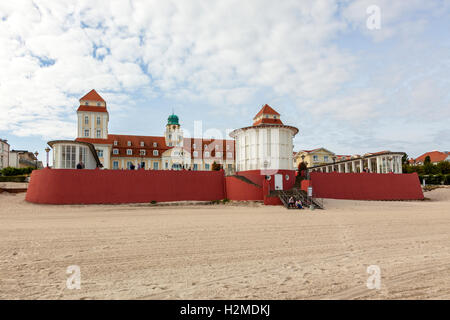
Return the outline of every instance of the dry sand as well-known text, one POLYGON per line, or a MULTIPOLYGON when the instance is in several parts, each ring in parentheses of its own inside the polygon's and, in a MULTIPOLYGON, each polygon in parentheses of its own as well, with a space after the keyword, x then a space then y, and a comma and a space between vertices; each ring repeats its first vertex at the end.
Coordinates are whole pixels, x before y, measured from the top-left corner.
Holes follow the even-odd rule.
POLYGON ((450 298, 450 188, 434 190, 425 194, 432 201, 402 202, 374 202, 335 200, 325 200, 326 210, 302 211, 287 210, 281 207, 216 205, 210 206, 155 207, 132 205, 51 206, 30 204, 24 201, 24 194, 0 193, 0 299, 259 299, 410 299, 450 298), (66 289, 66 268, 70 265, 79 265, 81 270, 81 290, 66 289), (369 275, 365 272, 369 265, 378 265, 381 270, 381 290, 370 290, 365 286, 369 275))

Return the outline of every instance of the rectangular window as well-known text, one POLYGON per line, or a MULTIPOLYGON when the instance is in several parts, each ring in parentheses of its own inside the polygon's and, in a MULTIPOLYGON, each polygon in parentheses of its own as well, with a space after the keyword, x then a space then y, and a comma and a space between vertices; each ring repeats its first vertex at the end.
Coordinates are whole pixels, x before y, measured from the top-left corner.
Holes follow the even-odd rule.
POLYGON ((168 169, 168 162, 165 162, 165 169, 168 169))
POLYGON ((154 156, 158 156, 159 155, 159 151, 157 150, 153 150, 153 154, 154 156))
POLYGON ((219 149, 219 145, 215 145, 215 150, 218 151, 219 149))
POLYGON ((230 145, 227 145, 226 148, 226 150, 230 150, 230 145))
POLYGON ((209 164, 205 164, 205 170, 209 170, 210 169, 210 165, 209 164))
POLYGON ((228 164, 228 170, 232 170, 232 166, 234 166, 232 164, 228 164))
POLYGON ((222 156, 221 152, 216 152, 216 157, 219 158, 222 156))
POLYGON ((153 162, 153 168, 154 170, 158 170, 158 162, 153 162))
POLYGON ((100 156, 100 158, 103 157, 103 150, 97 150, 97 154, 99 158, 100 156))
POLYGON ((118 155, 119 154, 119 150, 117 149, 113 149, 113 153, 114 155, 118 155))
POLYGON ((198 157, 198 152, 196 151, 194 151, 193 154, 194 157, 198 157))
POLYGON ((100 125, 101 123, 101 121, 100 116, 97 116, 97 125, 100 125))
POLYGON ((324 156, 324 162, 328 162, 328 156, 324 156))
POLYGON ((205 158, 208 158, 210 155, 211 154, 207 151, 206 150, 204 154, 205 158))
POLYGON ((119 162, 117 161, 113 161, 113 169, 116 169, 116 171, 119 167, 119 162))
POLYGON ((127 155, 132 155, 132 149, 127 149, 127 155))
POLYGON ((193 170, 196 171, 198 170, 198 164, 194 164, 193 166, 193 170))
MULTIPOLYGON (((62 147, 61 168, 71 169, 75 169, 76 167, 76 146, 64 145, 62 147)), ((81 157, 81 152, 80 155, 81 157)), ((81 160, 83 159, 82 157, 81 160)))
POLYGON ((96 131, 96 136, 97 138, 101 138, 101 131, 102 130, 98 129, 96 131))
POLYGON ((85 137, 89 137, 89 129, 85 129, 84 131, 84 135, 85 137))
POLYGON ((194 149, 196 149, 196 144, 193 144, 192 147, 194 149))
POLYGON ((89 124, 89 117, 87 116, 85 116, 84 121, 86 125, 89 124))
POLYGON ((232 152, 228 152, 227 154, 227 158, 232 158, 233 157, 232 152))
POLYGON ((318 161, 318 156, 317 155, 313 155, 313 161, 318 161))
POLYGON ((127 163, 127 169, 130 169, 132 164, 131 160, 130 162, 129 160, 127 163))

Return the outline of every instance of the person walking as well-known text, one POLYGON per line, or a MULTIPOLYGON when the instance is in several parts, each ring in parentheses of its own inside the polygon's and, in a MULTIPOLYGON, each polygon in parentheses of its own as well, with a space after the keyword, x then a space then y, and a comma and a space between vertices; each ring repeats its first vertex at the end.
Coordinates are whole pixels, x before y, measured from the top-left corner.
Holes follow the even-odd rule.
POLYGON ((288 201, 288 207, 294 207, 295 209, 295 199, 291 196, 288 201))

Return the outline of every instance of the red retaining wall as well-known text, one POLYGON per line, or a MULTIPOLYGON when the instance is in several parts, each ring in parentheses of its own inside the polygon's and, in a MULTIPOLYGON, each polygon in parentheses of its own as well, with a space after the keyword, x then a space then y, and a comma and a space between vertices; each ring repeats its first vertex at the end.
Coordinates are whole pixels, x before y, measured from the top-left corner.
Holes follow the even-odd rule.
POLYGON ((313 196, 320 198, 349 199, 358 200, 416 200, 424 198, 417 173, 407 174, 388 174, 366 173, 339 173, 333 172, 329 173, 311 172, 310 175, 311 186, 313 187, 313 196))
POLYGON ((233 200, 263 200, 263 191, 262 187, 259 187, 241 180, 233 176, 229 176, 225 178, 226 180, 226 195, 228 199, 233 200))
MULTIPOLYGON (((283 189, 286 190, 291 189, 295 183, 295 170, 279 170, 274 172, 270 171, 271 180, 269 180, 269 184, 270 190, 274 190, 274 174, 283 174, 283 189), (286 181, 286 174, 290 178, 286 181)), ((247 178, 258 185, 263 186, 265 179, 264 173, 260 170, 250 170, 246 171, 237 172, 237 175, 241 175, 247 178)))
POLYGON ((84 170, 62 169, 46 169, 33 171, 25 200, 36 203, 57 204, 83 204, 106 203, 138 203, 149 202, 153 200, 160 202, 189 200, 196 201, 203 201, 218 200, 226 198, 224 171, 183 171, 123 170, 84 170))

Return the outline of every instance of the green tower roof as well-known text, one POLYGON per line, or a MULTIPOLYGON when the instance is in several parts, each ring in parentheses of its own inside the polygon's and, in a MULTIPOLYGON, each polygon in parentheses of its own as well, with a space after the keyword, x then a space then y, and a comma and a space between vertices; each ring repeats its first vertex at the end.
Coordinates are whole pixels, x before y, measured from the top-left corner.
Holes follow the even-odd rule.
POLYGON ((168 117, 168 125, 179 125, 179 119, 177 115, 173 114, 168 117))

